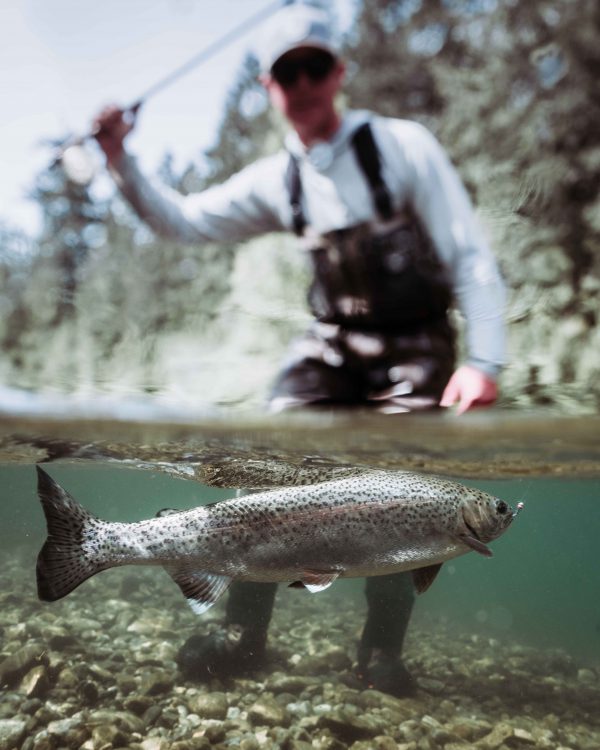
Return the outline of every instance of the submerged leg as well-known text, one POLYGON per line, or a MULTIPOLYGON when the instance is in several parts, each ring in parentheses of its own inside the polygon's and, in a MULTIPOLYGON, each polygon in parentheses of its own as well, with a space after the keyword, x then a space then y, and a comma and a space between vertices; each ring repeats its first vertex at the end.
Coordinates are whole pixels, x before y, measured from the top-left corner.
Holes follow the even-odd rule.
POLYGON ((265 664, 267 635, 278 584, 234 582, 231 587, 227 604, 225 622, 220 629, 211 633, 193 635, 182 646, 178 654, 177 661, 181 670, 187 678, 201 680, 216 676, 221 677, 239 675, 261 668, 265 664))
POLYGON ((276 583, 249 583, 235 582, 231 587, 226 609, 225 626, 239 626, 241 633, 240 639, 236 651, 242 668, 245 664, 247 668, 258 667, 264 662, 269 623, 271 619, 277 587, 276 583))
POLYGON ((411 573, 399 573, 369 578, 366 582, 366 595, 368 607, 368 613, 358 649, 358 674, 366 684, 379 690, 398 696, 407 695, 414 691, 414 681, 402 663, 401 656, 403 644, 414 602, 415 596, 411 573))
MULTIPOLYGON (((206 679, 212 676, 231 676, 250 672, 263 666, 266 658, 266 642, 278 584, 263 583, 235 582, 230 587, 223 627, 218 631, 204 635, 193 635, 183 645, 178 653, 177 662, 184 675, 191 679, 206 679)), ((238 490, 237 495, 253 494, 251 490, 238 490)))

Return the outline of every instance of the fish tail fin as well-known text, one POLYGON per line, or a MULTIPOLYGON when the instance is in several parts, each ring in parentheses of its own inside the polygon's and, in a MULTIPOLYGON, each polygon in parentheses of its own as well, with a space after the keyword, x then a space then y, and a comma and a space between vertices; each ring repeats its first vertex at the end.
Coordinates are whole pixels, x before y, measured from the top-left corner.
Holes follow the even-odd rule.
POLYGON ((36 569, 38 596, 43 601, 55 601, 67 595, 88 578, 111 565, 99 560, 91 545, 86 544, 87 539, 105 523, 91 514, 78 503, 43 470, 37 465, 38 481, 38 494, 46 519, 48 536, 38 556, 36 569))

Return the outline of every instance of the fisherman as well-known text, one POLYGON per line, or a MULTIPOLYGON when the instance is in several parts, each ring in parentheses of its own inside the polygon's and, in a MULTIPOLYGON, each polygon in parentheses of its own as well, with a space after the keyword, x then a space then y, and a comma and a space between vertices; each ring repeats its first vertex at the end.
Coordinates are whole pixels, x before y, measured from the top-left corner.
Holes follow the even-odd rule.
MULTIPOLYGON (((313 6, 296 4, 278 10, 260 44, 261 79, 273 105, 292 125, 284 149, 249 166, 219 185, 188 197, 145 178, 122 142, 135 125, 118 106, 106 107, 96 119, 97 138, 117 185, 135 210, 158 234, 192 243, 239 241, 271 231, 295 231, 311 260, 313 276, 308 298, 314 322, 304 336, 291 345, 290 355, 273 388, 269 402, 274 410, 306 405, 371 405, 387 413, 408 412, 458 404, 457 413, 492 403, 497 399, 497 377, 504 359, 504 287, 494 258, 478 225, 467 193, 441 146, 425 128, 415 122, 381 117, 369 111, 340 111, 336 101, 345 73, 338 42, 326 14, 313 6), (455 334, 448 318, 448 308, 454 298, 466 322, 466 361, 456 369, 455 334)), ((276 584, 233 583, 228 601, 223 633, 192 637, 182 648, 178 662, 186 674, 197 676, 251 671, 263 665, 276 584), (237 628, 238 640, 226 637, 237 628)), ((414 599, 411 576, 401 573, 366 579, 368 615, 358 648, 358 674, 365 684, 399 696, 410 693, 414 684, 400 657, 414 599)))

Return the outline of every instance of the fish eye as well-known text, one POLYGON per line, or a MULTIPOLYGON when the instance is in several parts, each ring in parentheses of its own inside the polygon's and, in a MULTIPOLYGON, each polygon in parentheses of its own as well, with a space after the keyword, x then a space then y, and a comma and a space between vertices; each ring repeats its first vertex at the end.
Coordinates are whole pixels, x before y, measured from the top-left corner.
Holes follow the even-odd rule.
POLYGON ((499 514, 505 514, 508 510, 508 504, 502 500, 498 500, 496 504, 496 509, 499 514))

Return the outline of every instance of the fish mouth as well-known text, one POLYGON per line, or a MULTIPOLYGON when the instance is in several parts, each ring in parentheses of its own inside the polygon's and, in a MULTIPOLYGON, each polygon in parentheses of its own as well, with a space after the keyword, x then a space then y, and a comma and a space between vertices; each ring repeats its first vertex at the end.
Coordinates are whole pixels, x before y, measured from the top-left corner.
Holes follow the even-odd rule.
POLYGON ((516 511, 511 505, 502 500, 496 500, 496 512, 501 513, 502 519, 501 526, 503 531, 511 524, 518 514, 520 510, 518 506, 516 511), (500 508, 504 509, 501 512, 500 508))

